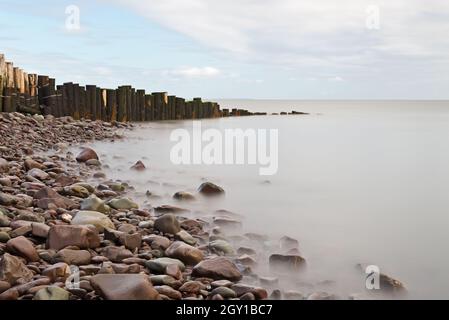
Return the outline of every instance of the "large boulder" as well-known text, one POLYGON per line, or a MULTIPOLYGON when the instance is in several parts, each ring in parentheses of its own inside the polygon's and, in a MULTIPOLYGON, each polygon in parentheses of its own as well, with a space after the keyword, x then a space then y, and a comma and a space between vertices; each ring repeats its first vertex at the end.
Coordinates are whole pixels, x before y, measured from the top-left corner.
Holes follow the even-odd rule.
POLYGON ((220 280, 225 279, 232 281, 238 281, 242 279, 242 275, 234 263, 227 259, 223 257, 218 257, 202 261, 195 266, 192 271, 192 276, 197 277, 204 277, 211 278, 216 280, 220 280))
POLYGON ((99 158, 97 154, 93 149, 85 147, 77 156, 76 159, 76 161, 81 162, 87 162, 87 161, 92 159, 99 160, 99 158))
POLYGON ((6 281, 12 285, 14 285, 20 282, 28 282, 33 278, 33 274, 31 270, 27 268, 23 262, 19 258, 9 254, 5 253, 0 261, 0 281, 6 281))
POLYGON ((48 235, 47 242, 47 248, 52 249, 59 250, 68 246, 76 246, 82 249, 95 248, 100 247, 100 238, 97 230, 86 226, 70 225, 56 225, 51 227, 48 235))
POLYGON ((115 227, 111 220, 104 214, 99 212, 93 211, 79 211, 72 220, 71 223, 73 225, 92 225, 96 227, 99 232, 103 232, 105 228, 111 229, 115 229, 115 227))
POLYGON ((32 262, 36 262, 40 260, 38 253, 34 246, 32 242, 23 236, 19 236, 17 237, 12 239, 7 242, 6 247, 7 245, 7 250, 14 254, 16 254, 26 259, 27 261, 32 262))
POLYGON ((142 274, 101 274, 91 277, 90 282, 96 293, 106 300, 156 300, 160 299, 159 294, 153 287, 147 276, 142 274))
POLYGON ((164 232, 162 233, 176 234, 180 231, 181 231, 179 223, 175 216, 172 214, 166 214, 156 219, 154 224, 154 228, 159 231, 164 232))
POLYGON ((195 265, 204 259, 204 255, 202 251, 181 241, 175 241, 167 248, 165 253, 168 257, 175 258, 180 260, 184 263, 188 265, 195 265))

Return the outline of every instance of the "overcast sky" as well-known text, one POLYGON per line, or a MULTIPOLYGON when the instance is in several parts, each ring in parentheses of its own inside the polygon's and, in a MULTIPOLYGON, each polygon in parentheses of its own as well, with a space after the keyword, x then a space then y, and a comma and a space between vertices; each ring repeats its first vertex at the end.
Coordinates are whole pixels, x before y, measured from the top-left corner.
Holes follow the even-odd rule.
POLYGON ((58 83, 68 81, 112 87, 122 84, 128 84, 151 91, 165 91, 189 98, 195 96, 210 98, 360 99, 449 99, 449 0, 227 0, 39 0, 0 0, 0 52, 25 70, 55 76, 58 83), (65 11, 70 4, 79 8, 80 26, 76 27, 71 10, 65 11))

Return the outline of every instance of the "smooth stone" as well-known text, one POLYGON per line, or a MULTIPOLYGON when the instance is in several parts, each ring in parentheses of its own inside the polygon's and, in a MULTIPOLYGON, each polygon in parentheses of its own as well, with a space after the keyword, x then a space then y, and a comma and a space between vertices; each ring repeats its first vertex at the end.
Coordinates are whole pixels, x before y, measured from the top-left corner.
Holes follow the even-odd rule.
POLYGON ((143 239, 144 242, 149 243, 152 248, 155 249, 161 249, 165 251, 169 246, 170 246, 171 242, 168 238, 162 236, 151 234, 152 235, 145 236, 143 239))
POLYGON ((212 295, 218 294, 222 296, 223 298, 227 299, 232 298, 236 298, 237 296, 235 292, 231 289, 227 287, 218 287, 214 289, 211 292, 212 295))
POLYGON ((123 210, 138 209, 138 205, 134 202, 128 198, 116 198, 118 199, 113 199, 108 202, 107 204, 111 207, 117 210, 123 210))
POLYGON ((87 198, 80 202, 80 209, 84 211, 93 211, 100 212, 105 214, 110 212, 110 207, 105 204, 107 203, 96 196, 97 195, 92 194, 87 198))
POLYGON ((133 257, 133 256, 132 252, 125 248, 124 247, 108 246, 109 247, 105 247, 102 251, 102 255, 108 258, 110 261, 115 262, 120 262, 125 259, 128 258, 133 257))
POLYGON ((153 287, 147 276, 140 274, 103 274, 99 275, 96 275, 90 278, 91 284, 97 294, 107 300, 155 300, 159 299, 159 294, 153 287))
POLYGON ((181 230, 181 231, 175 234, 175 238, 184 242, 190 245, 195 245, 197 242, 197 240, 191 235, 186 231, 185 230, 181 230))
POLYGON ((280 240, 280 248, 283 250, 297 249, 299 247, 299 243, 298 240, 295 239, 287 236, 283 236, 280 240))
POLYGON ((49 286, 47 287, 42 289, 37 292, 34 297, 33 300, 69 300, 70 293, 67 291, 59 287, 55 286, 49 286))
POLYGON ((195 266, 192 271, 192 276, 197 277, 204 277, 211 278, 215 280, 219 280, 226 279, 230 281, 237 281, 241 280, 242 276, 235 264, 226 258, 222 257, 218 257, 202 261, 195 266))
POLYGON ((70 265, 86 265, 91 263, 91 254, 89 251, 85 250, 76 250, 65 248, 67 249, 62 249, 57 252, 53 257, 53 261, 56 262, 62 262, 66 263, 70 265))
POLYGON ((70 266, 66 263, 61 262, 50 266, 42 271, 42 275, 47 277, 51 279, 51 281, 54 281, 58 278, 67 278, 71 273, 70 266))
POLYGON ((211 285, 213 288, 220 287, 231 287, 234 283, 228 280, 216 280, 211 283, 211 285))
POLYGON ((143 171, 147 168, 146 167, 143 162, 139 160, 140 161, 137 161, 133 166, 132 165, 130 169, 133 170, 139 171, 143 171))
POLYGON ((31 226, 32 227, 32 231, 31 231, 33 236, 41 238, 47 238, 49 233, 50 227, 44 223, 32 223, 31 226))
POLYGON ((159 258, 147 261, 145 264, 148 269, 153 272, 161 274, 161 273, 165 273, 165 271, 168 265, 173 264, 177 264, 181 270, 181 271, 185 271, 185 266, 183 262, 177 259, 162 257, 164 258, 159 258))
POLYGON ((173 196, 174 199, 179 200, 187 201, 191 201, 195 200, 195 196, 188 192, 180 191, 178 192, 176 192, 173 196))
POLYGON ((206 289, 206 286, 202 283, 198 281, 188 281, 184 283, 183 284, 178 290, 180 290, 179 291, 193 294, 197 294, 201 292, 199 291, 206 289))
POLYGON ((307 297, 307 300, 334 300, 336 299, 335 295, 327 293, 328 292, 315 292, 311 294, 307 297))
POLYGON ((32 242, 23 236, 19 236, 8 241, 6 245, 7 250, 24 258, 28 261, 31 262, 36 262, 40 260, 38 253, 34 246, 32 242))
POLYGON ((265 299, 268 297, 268 293, 265 289, 258 287, 241 283, 237 283, 232 285, 231 288, 232 289, 236 292, 237 296, 240 296, 249 292, 250 292, 257 298, 255 299, 261 300, 265 299))
POLYGON ((198 191, 200 193, 207 196, 218 195, 224 194, 225 192, 222 188, 217 185, 210 182, 204 182, 199 186, 198 191))
POLYGON ((5 243, 10 240, 10 237, 8 233, 6 232, 1 231, 0 234, 0 241, 1 243, 5 243))
POLYGON ((173 277, 168 275, 152 275, 151 274, 150 279, 154 286, 155 285, 164 285, 173 286, 178 283, 179 283, 179 281, 173 277))
POLYGON ((85 164, 89 166, 95 166, 100 167, 102 165, 100 161, 96 159, 90 159, 86 161, 85 164))
POLYGON ((284 296, 283 294, 285 300, 302 300, 304 299, 304 295, 300 292, 294 291, 288 291, 284 292, 284 296))
POLYGON ((181 241, 175 241, 167 248, 165 253, 169 257, 181 260, 184 263, 188 265, 194 265, 198 263, 204 259, 204 255, 202 251, 181 241))
POLYGON ((79 162, 85 162, 91 159, 94 159, 99 160, 97 153, 93 150, 93 149, 85 147, 87 148, 83 148, 83 149, 76 157, 76 161, 79 162))
POLYGON ((158 293, 166 296, 170 298, 171 299, 178 300, 182 299, 182 294, 178 291, 166 285, 164 285, 160 286, 154 287, 157 292, 158 290, 158 293))
POLYGON ((173 235, 181 231, 179 222, 176 217, 172 214, 166 214, 156 219, 154 223, 154 228, 164 233, 173 234, 173 235))
POLYGON ((272 269, 277 271, 294 272, 299 271, 304 268, 306 263, 304 258, 300 256, 296 255, 290 255, 272 254, 269 258, 269 265, 272 269))
POLYGON ((47 242, 47 247, 50 249, 60 250, 61 249, 68 246, 76 246, 82 249, 92 248, 96 248, 100 246, 100 240, 98 232, 95 228, 91 228, 86 226, 68 225, 56 225, 51 227, 48 235, 47 242))
POLYGON ((37 168, 34 168, 29 171, 26 173, 30 176, 37 179, 43 181, 41 180, 46 180, 49 178, 49 174, 42 170, 37 168))
POLYGON ((214 252, 225 253, 223 254, 230 255, 235 254, 235 252, 231 245, 226 241, 224 240, 216 240, 209 243, 209 249, 214 252))
POLYGON ((105 228, 115 229, 115 226, 109 218, 104 214, 99 212, 93 211, 79 211, 74 217, 71 222, 72 225, 92 225, 96 227, 99 232, 103 232, 105 228))

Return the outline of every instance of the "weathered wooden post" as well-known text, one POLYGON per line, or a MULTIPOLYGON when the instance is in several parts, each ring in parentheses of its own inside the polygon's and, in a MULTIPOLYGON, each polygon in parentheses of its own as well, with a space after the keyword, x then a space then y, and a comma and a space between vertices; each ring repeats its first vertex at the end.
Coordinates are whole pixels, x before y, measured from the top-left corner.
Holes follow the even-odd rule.
POLYGON ((175 119, 180 120, 185 118, 185 99, 177 97, 176 96, 175 107, 175 119))
POLYGON ((137 104, 136 102, 137 108, 136 106, 137 112, 137 121, 145 121, 145 90, 139 89, 136 92, 136 98, 137 104))
POLYGON ((56 88, 56 102, 58 113, 58 117, 66 116, 63 100, 63 87, 60 85, 59 84, 56 88))
POLYGON ((80 120, 80 93, 79 84, 75 84, 77 83, 70 85, 72 86, 71 90, 72 94, 72 102, 73 118, 76 120, 80 120))
POLYGON ((95 91, 96 101, 96 112, 95 119, 97 120, 101 120, 102 116, 102 104, 101 93, 101 89, 98 87, 97 86, 95 91))
POLYGON ((110 121, 109 117, 111 116, 108 114, 107 101, 107 89, 101 89, 101 108, 102 106, 101 115, 102 116, 101 119, 103 121, 110 121))
POLYGON ((88 119, 95 120, 96 118, 97 111, 96 110, 97 105, 96 98, 96 86, 94 85, 86 85, 86 99, 88 107, 87 111, 88 113, 88 119))
POLYGON ((126 115, 127 105, 126 107, 127 99, 127 91, 125 86, 122 86, 118 88, 117 95, 118 106, 117 121, 122 122, 126 122, 126 115))
POLYGON ((168 100, 167 93, 165 92, 155 92, 151 94, 154 96, 154 100, 155 104, 154 106, 155 116, 155 120, 162 120, 166 119, 166 116, 168 100))
POLYGON ((168 119, 172 120, 175 119, 176 100, 176 96, 172 95, 168 96, 168 102, 167 106, 168 114, 167 120, 168 119))
POLYGON ((116 90, 108 89, 107 92, 107 107, 108 113, 107 111, 108 117, 108 121, 112 122, 113 121, 117 121, 117 99, 116 90))
POLYGON ((153 96, 150 94, 146 94, 144 98, 145 100, 145 121, 152 121, 153 119, 153 96))
POLYGON ((38 92, 39 104, 42 106, 46 104, 46 100, 45 100, 48 95, 48 91, 49 77, 47 76, 39 75, 38 78, 38 92))
POLYGON ((193 118, 196 119, 201 119, 202 115, 201 104, 202 106, 202 99, 198 97, 193 99, 193 118))
POLYGON ((14 88, 14 70, 13 63, 9 62, 6 62, 6 68, 7 80, 6 87, 13 88, 14 88))
POLYGON ((45 91, 47 94, 46 98, 44 98, 45 103, 48 107, 48 112, 47 114, 55 115, 56 113, 56 108, 55 93, 56 95, 55 86, 55 79, 53 78, 49 78, 48 81, 47 88, 45 91))

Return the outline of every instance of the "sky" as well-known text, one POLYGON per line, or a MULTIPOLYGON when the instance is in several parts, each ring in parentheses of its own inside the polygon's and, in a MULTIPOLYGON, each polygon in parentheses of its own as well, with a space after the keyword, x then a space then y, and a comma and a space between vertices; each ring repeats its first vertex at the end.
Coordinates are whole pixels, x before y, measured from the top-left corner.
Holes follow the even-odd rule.
POLYGON ((441 0, 187 0, 0 0, 0 53, 4 53, 7 59, 28 72, 49 75, 61 83, 69 81, 111 88, 126 84, 152 92, 163 91, 187 98, 200 97, 215 99, 234 98, 273 99, 449 99, 449 1, 441 0))

